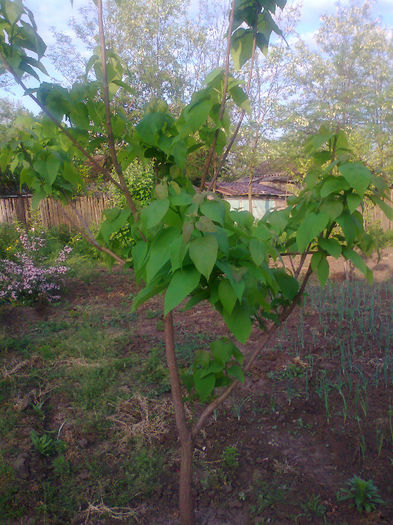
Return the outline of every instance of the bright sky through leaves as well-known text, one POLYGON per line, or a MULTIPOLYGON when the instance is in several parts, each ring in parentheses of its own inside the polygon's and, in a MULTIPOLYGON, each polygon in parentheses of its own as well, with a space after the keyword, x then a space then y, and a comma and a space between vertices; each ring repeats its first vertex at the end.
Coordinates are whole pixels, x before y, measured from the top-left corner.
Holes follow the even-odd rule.
MULTIPOLYGON (((70 0, 25 0, 25 5, 33 11, 40 34, 49 47, 55 42, 52 33, 53 26, 58 31, 73 36, 73 32, 70 28, 68 22, 71 17, 77 17, 79 9, 93 4, 91 0, 74 0, 72 8, 70 0)), ((302 0, 302 17, 297 27, 297 31, 303 39, 309 42, 319 26, 321 14, 331 14, 335 12, 336 1, 328 0, 302 0)), ((373 0, 372 11, 375 17, 382 19, 382 24, 393 31, 393 0, 373 0)), ((10 91, 0 90, 0 97, 6 97, 20 102, 32 112, 38 111, 33 102, 26 97, 22 97, 22 91, 17 87, 12 87, 10 91)), ((345 6, 363 4, 363 0, 342 0, 341 4, 345 6)), ((190 0, 190 13, 195 12, 199 0, 190 0)), ((59 81, 61 80, 51 66, 46 62, 47 70, 59 81)), ((288 0, 288 6, 298 4, 298 0, 288 0)))

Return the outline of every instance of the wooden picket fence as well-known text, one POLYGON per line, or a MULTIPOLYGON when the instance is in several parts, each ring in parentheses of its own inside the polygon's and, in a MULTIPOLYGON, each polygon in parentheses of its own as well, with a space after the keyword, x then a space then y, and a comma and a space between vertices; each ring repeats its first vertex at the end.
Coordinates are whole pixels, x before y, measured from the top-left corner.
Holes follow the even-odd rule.
POLYGON ((101 221, 102 214, 105 209, 111 206, 111 200, 104 194, 92 196, 84 196, 73 199, 72 205, 63 205, 54 199, 44 199, 40 202, 36 211, 32 210, 32 196, 11 196, 0 198, 0 223, 11 223, 17 221, 28 226, 31 224, 33 217, 41 222, 44 228, 48 228, 56 226, 65 225, 70 229, 82 226, 84 222, 86 225, 97 224, 101 221))
MULTIPOLYGON (((72 201, 72 206, 68 205, 64 206, 54 199, 43 199, 39 204, 37 213, 44 228, 62 225, 66 225, 70 229, 77 227, 81 227, 84 223, 88 225, 97 224, 101 221, 103 211, 112 205, 109 197, 104 194, 90 196, 84 196, 76 198, 72 201)), ((9 196, 0 198, 0 223, 11 223, 17 221, 29 226, 35 212, 32 211, 32 196, 9 196)), ((389 220, 379 208, 372 208, 367 211, 367 224, 379 224, 385 231, 393 229, 393 221, 389 220)), ((391 191, 391 198, 393 201, 393 188, 391 191)))

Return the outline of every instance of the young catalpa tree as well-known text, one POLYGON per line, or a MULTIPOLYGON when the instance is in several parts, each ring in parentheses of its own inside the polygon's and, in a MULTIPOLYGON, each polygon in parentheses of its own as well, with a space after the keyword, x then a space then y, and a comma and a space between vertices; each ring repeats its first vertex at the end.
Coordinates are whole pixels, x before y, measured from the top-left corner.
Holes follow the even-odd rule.
POLYGON ((128 207, 108 209, 97 240, 86 226, 83 233, 92 244, 119 263, 133 267, 135 277, 142 287, 133 304, 134 310, 154 295, 162 295, 165 320, 165 343, 175 416, 181 451, 179 502, 181 524, 192 524, 194 520, 191 485, 194 440, 213 412, 239 384, 275 331, 299 302, 311 273, 316 273, 321 284, 325 284, 329 274, 328 256, 350 260, 371 281, 372 276, 361 255, 370 253, 373 241, 363 228, 362 211, 365 201, 371 201, 392 217, 392 210, 384 201, 387 195, 386 183, 353 159, 343 132, 323 130, 308 141, 307 151, 314 162, 298 195, 290 198, 286 209, 271 212, 258 222, 247 212, 231 211, 228 204, 211 192, 238 130, 230 137, 230 114, 226 103, 230 98, 241 110, 241 120, 250 108, 247 94, 229 68, 231 54, 236 70, 250 62, 249 90, 255 54, 259 49, 266 53, 271 33, 282 35, 273 18, 277 8, 284 8, 286 0, 233 0, 231 5, 225 65, 209 74, 202 89, 196 93, 177 119, 170 113, 164 100, 153 100, 147 106, 143 117, 135 127, 116 102, 120 90, 130 90, 126 80, 128 73, 120 58, 106 48, 101 0, 96 0, 100 44, 88 65, 96 79, 73 85, 70 89, 44 82, 34 89, 28 89, 24 82, 25 73, 39 79, 38 72, 46 73, 41 61, 46 46, 38 34, 33 15, 20 0, 2 0, 0 10, 1 25, 0 62, 42 110, 44 116, 37 120, 24 116, 19 117, 1 149, 0 166, 19 170, 21 182, 33 189, 35 204, 49 196, 71 204, 73 195, 83 190, 83 180, 76 166, 85 160, 124 194, 128 207), (197 354, 189 370, 181 374, 175 359, 174 309, 187 298, 186 309, 207 300, 220 314, 236 340, 245 344, 255 324, 261 329, 260 345, 246 357, 229 337, 212 342, 209 349, 197 354), (154 200, 139 213, 124 176, 124 170, 136 159, 152 159, 155 175, 154 200), (198 191, 187 178, 187 162, 190 154, 204 146, 208 152, 198 191), (186 419, 184 397, 185 390, 205 407, 195 415, 192 423, 186 419), (112 162, 110 169, 98 164, 94 156, 97 149, 107 149, 112 162), (116 234, 120 229, 128 234, 128 242, 117 245, 116 234))

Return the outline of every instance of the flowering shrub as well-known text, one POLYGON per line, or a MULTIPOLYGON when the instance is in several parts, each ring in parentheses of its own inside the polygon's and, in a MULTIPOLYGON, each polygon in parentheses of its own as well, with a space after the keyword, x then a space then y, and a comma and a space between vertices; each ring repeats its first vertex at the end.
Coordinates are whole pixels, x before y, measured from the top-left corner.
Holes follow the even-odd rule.
POLYGON ((60 299, 59 290, 60 292, 59 278, 68 272, 69 268, 64 264, 68 256, 72 250, 69 246, 65 246, 58 255, 55 263, 49 266, 42 254, 43 249, 45 248, 46 242, 44 238, 35 234, 29 236, 27 233, 20 233, 18 243, 18 249, 12 259, 6 259, 0 260, 0 302, 13 302, 17 301, 30 302, 38 299, 45 300, 52 302, 60 299))

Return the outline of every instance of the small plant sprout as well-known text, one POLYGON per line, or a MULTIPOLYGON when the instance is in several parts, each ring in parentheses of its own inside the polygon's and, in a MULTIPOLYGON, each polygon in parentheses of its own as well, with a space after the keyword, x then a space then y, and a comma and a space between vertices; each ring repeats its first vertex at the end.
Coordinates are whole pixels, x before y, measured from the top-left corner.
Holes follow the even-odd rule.
POLYGON ((384 502, 378 493, 378 490, 373 481, 371 480, 366 481, 355 475, 346 483, 347 487, 340 489, 337 494, 338 501, 350 501, 352 506, 356 508, 358 512, 364 512, 368 513, 374 511, 378 504, 383 504, 384 502))
POLYGON ((320 495, 317 495, 313 494, 306 502, 301 505, 302 508, 308 513, 313 515, 317 517, 321 517, 325 514, 326 510, 326 506, 321 503, 320 499, 320 495))
POLYGON ((35 414, 42 420, 46 419, 45 418, 45 413, 43 408, 44 404, 44 401, 40 401, 42 402, 37 402, 32 404, 32 409, 35 414))
POLYGON ((223 453, 223 460, 224 466, 227 470, 234 471, 239 467, 239 458, 240 454, 236 446, 228 446, 224 448, 223 453))
POLYGON ((30 435, 32 443, 34 447, 41 455, 46 456, 50 456, 55 454, 56 450, 56 440, 50 436, 46 434, 39 435, 38 433, 33 430, 30 435))
POLYGON ((241 419, 241 414, 242 408, 246 403, 252 399, 252 396, 247 396, 243 398, 237 400, 235 395, 232 395, 232 406, 233 412, 239 422, 241 419))

